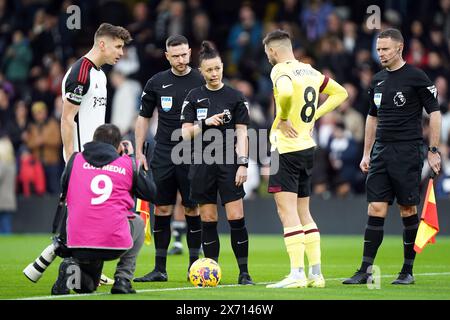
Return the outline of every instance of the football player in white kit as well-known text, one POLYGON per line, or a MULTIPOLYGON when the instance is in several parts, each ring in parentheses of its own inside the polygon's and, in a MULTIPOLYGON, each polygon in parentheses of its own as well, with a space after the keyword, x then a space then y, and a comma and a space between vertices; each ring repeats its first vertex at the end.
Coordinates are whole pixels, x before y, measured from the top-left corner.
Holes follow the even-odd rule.
MULTIPOLYGON (((107 23, 102 23, 96 31, 94 38, 94 44, 91 50, 72 65, 66 73, 63 79, 62 84, 63 110, 61 120, 61 131, 63 143, 63 155, 66 162, 74 151, 81 152, 85 143, 92 141, 95 130, 101 125, 105 123, 105 119, 107 96, 107 78, 101 67, 103 64, 115 65, 123 55, 123 46, 132 40, 130 33, 125 28, 107 23)), ((102 274, 100 283, 103 284, 111 285, 115 282, 102 274)))
POLYGON ((74 151, 81 152, 84 144, 88 142, 92 141, 93 135, 97 127, 105 123, 105 119, 107 95, 107 81, 105 73, 101 70, 101 66, 105 64, 115 65, 123 55, 123 47, 132 40, 130 34, 125 28, 118 26, 114 26, 104 22, 97 30, 94 37, 94 44, 91 50, 72 65, 64 76, 62 83, 63 105, 63 110, 61 120, 61 129, 64 152, 64 159, 67 161, 74 151))

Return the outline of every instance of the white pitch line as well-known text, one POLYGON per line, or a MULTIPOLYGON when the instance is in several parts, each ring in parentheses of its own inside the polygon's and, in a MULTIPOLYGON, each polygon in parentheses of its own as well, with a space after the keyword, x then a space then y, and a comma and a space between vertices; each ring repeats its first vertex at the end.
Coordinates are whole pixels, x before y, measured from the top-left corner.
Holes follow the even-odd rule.
MULTIPOLYGON (((81 294, 59 295, 42 296, 21 298, 11 299, 12 300, 43 300, 64 299, 84 297, 97 296, 112 295, 106 291, 101 293, 81 294)), ((189 290, 197 290, 212 289, 214 288, 186 287, 176 287, 174 288, 146 289, 136 290, 137 293, 158 292, 178 291, 189 290)), ((449 276, 450 272, 444 272, 440 273, 422 273, 416 274, 413 276, 449 276)), ((326 281, 342 281, 348 278, 326 278, 326 281)), ((219 285, 218 288, 233 287, 237 287, 241 285, 235 284, 230 285, 219 285)), ((264 285, 273 283, 275 282, 259 282, 255 285, 264 285)), ((396 276, 396 275, 383 275, 379 278, 388 278, 396 276)), ((120 295, 116 296, 120 298, 120 295)))

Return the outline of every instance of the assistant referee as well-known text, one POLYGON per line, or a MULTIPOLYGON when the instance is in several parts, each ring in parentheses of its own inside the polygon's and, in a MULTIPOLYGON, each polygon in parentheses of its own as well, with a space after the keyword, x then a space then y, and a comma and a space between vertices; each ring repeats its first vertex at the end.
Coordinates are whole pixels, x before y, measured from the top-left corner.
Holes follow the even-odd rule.
POLYGON ((365 232, 362 264, 357 272, 350 278, 345 280, 343 284, 363 284, 372 282, 372 267, 377 251, 383 240, 383 227, 388 207, 396 198, 404 226, 403 236, 404 252, 404 263, 399 275, 391 284, 414 284, 413 265, 415 257, 414 244, 419 222, 417 207, 420 201, 419 187, 424 159, 422 129, 422 113, 424 107, 430 118, 430 136, 427 156, 430 167, 437 175, 441 167, 441 160, 438 148, 441 124, 441 116, 437 99, 437 89, 423 71, 405 63, 401 56, 404 45, 403 35, 397 29, 387 29, 379 34, 376 48, 382 65, 385 69, 375 75, 369 92, 370 98, 370 110, 366 121, 364 155, 360 165, 361 170, 368 174, 366 184, 369 217, 365 232))

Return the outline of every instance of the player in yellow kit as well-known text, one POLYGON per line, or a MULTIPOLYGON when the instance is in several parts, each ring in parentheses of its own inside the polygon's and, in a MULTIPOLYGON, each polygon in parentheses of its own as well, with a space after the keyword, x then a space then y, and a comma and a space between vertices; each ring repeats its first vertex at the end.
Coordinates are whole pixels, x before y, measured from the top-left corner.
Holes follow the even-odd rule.
POLYGON ((341 104, 347 97, 347 91, 335 81, 325 76, 307 64, 301 63, 295 59, 289 34, 282 30, 277 30, 268 34, 263 41, 266 54, 270 63, 274 66, 271 73, 273 83, 276 106, 276 116, 271 129, 270 139, 272 144, 271 163, 271 172, 269 180, 269 192, 274 193, 278 213, 284 229, 284 238, 291 265, 291 272, 286 278, 277 283, 268 285, 267 288, 285 288, 324 287, 325 283, 321 270, 320 233, 309 211, 309 203, 311 179, 310 178, 313 166, 314 151, 316 144, 312 137, 312 133, 315 121, 341 104), (328 95, 327 100, 318 108, 318 99, 321 92, 328 95), (307 279, 304 270, 304 256, 305 252, 309 263, 309 274, 307 279))

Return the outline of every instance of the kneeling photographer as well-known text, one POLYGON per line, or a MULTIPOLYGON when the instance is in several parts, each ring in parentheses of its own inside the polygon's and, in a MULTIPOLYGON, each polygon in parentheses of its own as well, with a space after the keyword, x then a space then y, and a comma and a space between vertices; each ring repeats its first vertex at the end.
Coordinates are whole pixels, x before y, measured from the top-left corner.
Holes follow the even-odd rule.
POLYGON ((85 144, 83 152, 73 154, 68 162, 61 179, 62 190, 66 195, 68 215, 61 228, 61 235, 54 244, 50 245, 34 263, 34 267, 51 262, 54 248, 57 255, 64 257, 60 265, 57 279, 50 292, 55 295, 69 294, 71 289, 78 293, 92 293, 98 286, 104 262, 120 258, 115 273, 115 281, 110 293, 135 293, 130 281, 133 277, 136 266, 136 259, 144 240, 144 224, 141 218, 132 211, 134 207, 134 195, 144 200, 151 201, 156 193, 156 189, 151 172, 143 169, 137 170, 134 158, 126 155, 134 153, 130 141, 121 141, 120 130, 112 124, 106 124, 96 128, 93 141, 85 144))

